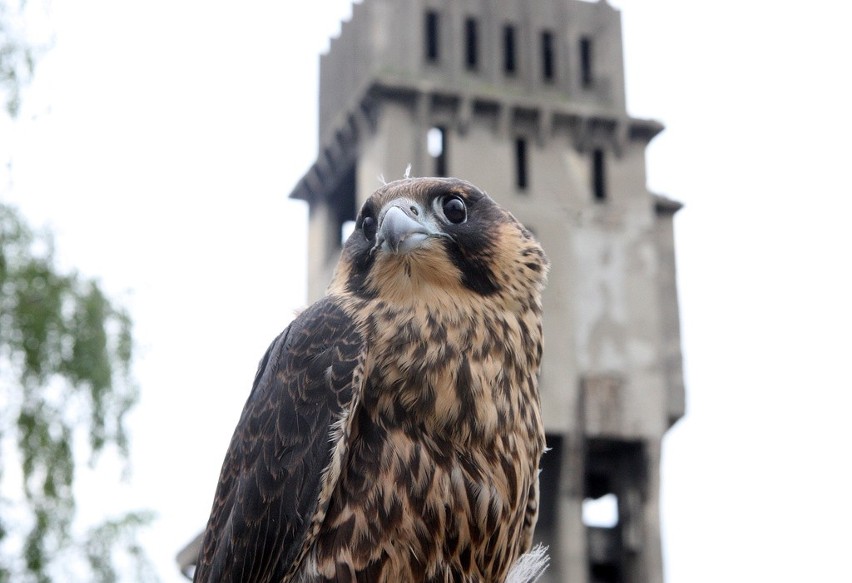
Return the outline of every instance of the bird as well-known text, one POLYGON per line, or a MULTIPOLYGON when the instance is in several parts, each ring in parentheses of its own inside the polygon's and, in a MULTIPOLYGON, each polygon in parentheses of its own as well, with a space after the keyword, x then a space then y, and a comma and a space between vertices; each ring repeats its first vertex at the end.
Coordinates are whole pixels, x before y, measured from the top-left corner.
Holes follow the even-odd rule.
POLYGON ((479 187, 459 178, 408 177, 381 185, 362 205, 324 296, 299 314, 269 347, 258 366, 253 385, 225 456, 193 578, 196 583, 429 582, 501 583, 532 545, 539 504, 538 471, 545 444, 538 383, 542 351, 542 294, 550 263, 534 235, 479 187))

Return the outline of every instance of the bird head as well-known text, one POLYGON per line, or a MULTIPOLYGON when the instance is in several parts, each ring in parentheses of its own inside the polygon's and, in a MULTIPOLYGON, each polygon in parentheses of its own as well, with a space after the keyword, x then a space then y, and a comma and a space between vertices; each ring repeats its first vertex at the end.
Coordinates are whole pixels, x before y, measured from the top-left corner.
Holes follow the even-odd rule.
POLYGON ((366 298, 379 297, 397 302, 409 297, 442 297, 450 300, 473 296, 501 299, 538 297, 546 276, 548 262, 541 248, 529 232, 509 213, 494 202, 487 194, 468 182, 452 178, 410 178, 389 183, 380 188, 367 199, 359 212, 354 230, 346 242, 330 288, 331 293, 349 293, 366 298))

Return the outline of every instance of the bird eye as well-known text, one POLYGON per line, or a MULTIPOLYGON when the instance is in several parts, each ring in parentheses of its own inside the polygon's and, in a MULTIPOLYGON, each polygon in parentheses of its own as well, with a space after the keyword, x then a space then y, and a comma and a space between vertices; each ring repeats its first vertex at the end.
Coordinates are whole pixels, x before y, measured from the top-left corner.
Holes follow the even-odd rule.
POLYGON ((364 216, 362 219, 362 231, 365 237, 368 241, 372 241, 375 237, 377 228, 376 220, 371 216, 364 216))
POLYGON ((449 222, 455 224, 464 223, 467 217, 466 206, 463 200, 457 196, 447 196, 442 201, 442 210, 444 215, 449 222))

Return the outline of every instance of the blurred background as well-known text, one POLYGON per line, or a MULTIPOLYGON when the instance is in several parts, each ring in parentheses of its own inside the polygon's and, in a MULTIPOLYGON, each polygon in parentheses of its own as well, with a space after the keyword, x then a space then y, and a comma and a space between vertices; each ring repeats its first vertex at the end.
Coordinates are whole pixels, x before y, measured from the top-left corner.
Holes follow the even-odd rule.
MULTIPOLYGON (((307 206, 285 198, 316 155, 318 57, 351 9, 348 0, 293 6, 261 0, 240 3, 82 0, 77 2, 2 2, 4 44, 20 41, 34 46, 35 72, 22 86, 17 115, 0 114, 0 203, 16 206, 31 227, 52 231, 58 268, 92 278, 132 318, 137 349, 133 366, 140 402, 128 413, 129 472, 114 451, 106 450, 93 470, 84 459, 75 466, 76 532, 123 512, 152 511, 154 516, 137 539, 161 582, 183 582, 173 557, 205 524, 222 459, 263 351, 305 301, 307 206)), ((688 413, 665 437, 662 484, 663 535, 667 582, 845 580, 852 508, 850 331, 852 327, 852 185, 849 162, 852 157, 849 68, 851 7, 843 1, 817 0, 810 3, 611 0, 622 11, 628 108, 632 116, 659 119, 667 128, 648 148, 649 189, 686 203, 675 219, 688 413)), ((20 497, 20 461, 5 443, 2 452, 3 554, 14 551, 17 525, 6 510, 20 497)), ((12 379, 1 373, 0 404, 11 408, 12 379)), ((120 580, 138 577, 128 566, 120 580)))

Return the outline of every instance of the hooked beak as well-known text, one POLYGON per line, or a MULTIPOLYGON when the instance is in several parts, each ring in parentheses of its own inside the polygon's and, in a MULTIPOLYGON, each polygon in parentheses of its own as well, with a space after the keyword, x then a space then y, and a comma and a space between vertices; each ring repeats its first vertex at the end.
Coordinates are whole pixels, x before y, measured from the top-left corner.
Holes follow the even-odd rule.
POLYGON ((407 253, 419 247, 430 237, 440 236, 441 232, 434 227, 428 220, 423 210, 419 205, 408 199, 397 199, 387 204, 380 215, 376 247, 397 254, 407 253))

